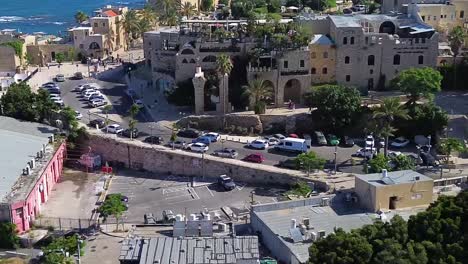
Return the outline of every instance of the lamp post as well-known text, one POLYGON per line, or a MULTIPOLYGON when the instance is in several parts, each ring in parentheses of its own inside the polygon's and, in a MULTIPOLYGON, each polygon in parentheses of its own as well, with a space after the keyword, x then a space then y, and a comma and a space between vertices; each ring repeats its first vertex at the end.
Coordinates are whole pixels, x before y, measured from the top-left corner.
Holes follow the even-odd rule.
POLYGON ((338 147, 339 146, 335 145, 334 158, 334 174, 338 173, 337 172, 337 155, 338 147))
POLYGON ((250 192, 251 196, 251 204, 253 205, 255 201, 254 200, 255 191, 253 190, 250 192))
POLYGON ((226 139, 221 139, 220 141, 222 145, 222 149, 224 149, 224 141, 225 143, 226 139))

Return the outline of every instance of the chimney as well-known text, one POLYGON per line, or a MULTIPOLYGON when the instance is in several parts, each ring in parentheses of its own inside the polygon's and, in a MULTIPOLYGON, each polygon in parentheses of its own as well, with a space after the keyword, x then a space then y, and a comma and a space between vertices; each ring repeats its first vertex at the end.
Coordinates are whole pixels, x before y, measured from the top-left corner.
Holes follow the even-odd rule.
POLYGON ((384 178, 388 177, 387 170, 386 169, 382 169, 382 177, 384 178))
POLYGON ((291 228, 293 229, 297 227, 297 223, 296 219, 291 219, 291 228))

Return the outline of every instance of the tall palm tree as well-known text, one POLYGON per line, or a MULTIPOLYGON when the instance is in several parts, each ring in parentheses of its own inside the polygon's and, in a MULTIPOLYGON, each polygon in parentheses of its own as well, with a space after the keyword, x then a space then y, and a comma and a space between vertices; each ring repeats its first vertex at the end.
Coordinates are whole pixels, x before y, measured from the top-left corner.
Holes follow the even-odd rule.
POLYGON ((189 20, 197 11, 196 7, 189 2, 184 2, 181 7, 180 12, 181 16, 184 16, 188 18, 189 20))
POLYGON ((150 27, 150 30, 155 28, 158 19, 156 11, 153 7, 149 5, 145 5, 145 6, 141 11, 140 9, 139 15, 141 20, 146 22, 150 27))
POLYGON ((138 105, 134 104, 130 107, 129 111, 130 117, 129 125, 130 131, 130 139, 133 140, 133 130, 135 129, 136 125, 138 122, 135 118, 139 111, 140 111, 140 107, 138 105))
POLYGON ((382 125, 381 129, 384 130, 384 128, 390 133, 380 133, 385 138, 385 142, 384 155, 387 156, 388 150, 388 139, 394 129, 392 125, 395 119, 396 118, 409 119, 407 108, 406 110, 403 105, 401 105, 398 98, 387 98, 383 100, 380 106, 374 110, 373 117, 382 121, 382 125))
POLYGON ((167 13, 163 14, 160 18, 159 21, 163 24, 170 27, 177 26, 179 22, 179 17, 175 9, 169 9, 167 13))
POLYGON ((130 11, 126 12, 124 16, 122 21, 120 22, 125 32, 126 37, 127 47, 128 48, 130 43, 134 41, 133 40, 138 38, 140 32, 139 27, 140 27, 139 23, 139 19, 137 14, 135 10, 128 10, 130 11))
POLYGON ((266 98, 272 96, 273 92, 271 87, 267 85, 265 81, 261 79, 255 79, 251 81, 250 81, 248 86, 244 87, 245 91, 244 91, 243 95, 248 96, 249 96, 251 102, 254 107, 255 114, 259 114, 264 113, 264 107, 260 107, 260 102, 266 98))
POLYGON ((457 71, 456 62, 456 58, 459 54, 462 47, 465 39, 467 36, 464 30, 461 26, 455 26, 450 32, 448 36, 450 47, 453 53, 453 63, 454 79, 453 83, 454 87, 452 88, 456 88, 456 69, 457 71))
MULTIPOLYGON (((233 65, 231 59, 228 55, 224 54, 221 54, 221 55, 217 57, 216 64, 216 70, 221 77, 222 81, 222 86, 223 90, 225 86, 224 80, 224 76, 227 74, 229 75, 233 68, 233 65)), ((223 103, 223 114, 225 114, 226 110, 226 104, 225 106, 226 100, 226 95, 227 91, 223 91, 223 99, 222 97, 223 103)))
POLYGON ((75 15, 74 17, 76 22, 79 24, 80 24, 87 20, 88 19, 88 15, 87 15, 82 11, 78 11, 75 15))
POLYGON ((115 44, 114 42, 114 38, 116 35, 112 27, 110 27, 110 29, 108 33, 106 35, 105 45, 109 51, 114 51, 115 44))
POLYGON ((110 111, 112 110, 112 106, 111 105, 107 105, 103 107, 102 111, 105 115, 105 119, 104 124, 106 128, 106 133, 108 133, 109 117, 109 115, 108 117, 110 111))

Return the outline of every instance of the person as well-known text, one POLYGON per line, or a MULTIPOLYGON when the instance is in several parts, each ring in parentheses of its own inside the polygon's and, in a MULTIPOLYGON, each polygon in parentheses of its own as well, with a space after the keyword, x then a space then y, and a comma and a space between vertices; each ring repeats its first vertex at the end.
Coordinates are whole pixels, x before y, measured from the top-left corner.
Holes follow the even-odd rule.
POLYGON ((293 101, 289 100, 288 105, 288 109, 291 109, 292 107, 292 102, 293 101))

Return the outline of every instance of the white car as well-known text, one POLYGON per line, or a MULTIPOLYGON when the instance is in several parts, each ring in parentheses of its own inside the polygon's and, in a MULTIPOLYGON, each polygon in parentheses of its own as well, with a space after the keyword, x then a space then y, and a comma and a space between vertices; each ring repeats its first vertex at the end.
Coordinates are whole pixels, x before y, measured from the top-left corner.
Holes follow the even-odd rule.
POLYGON ((210 132, 205 134, 202 136, 210 138, 211 142, 216 142, 220 140, 220 134, 218 133, 212 132, 210 132))
POLYGON ((186 149, 195 152, 201 152, 199 153, 207 152, 209 148, 206 144, 202 143, 192 143, 187 145, 186 149))
POLYGON ((64 82, 65 80, 65 76, 62 74, 57 74, 55 78, 57 82, 64 82))
POLYGON ((272 137, 271 138, 267 138, 268 142, 269 147, 270 146, 274 146, 278 144, 279 142, 280 144, 280 140, 276 138, 272 137))
POLYGON ((82 95, 87 94, 85 93, 96 92, 97 90, 93 88, 87 88, 85 87, 81 92, 82 95))
POLYGON ((56 105, 60 106, 64 106, 64 101, 62 99, 58 98, 54 97, 56 98, 52 98, 52 100, 56 105))
POLYGON ((368 135, 365 140, 365 145, 366 149, 367 147, 371 148, 374 147, 374 137, 372 135, 368 135))
POLYGON ((75 116, 77 120, 80 120, 84 117, 83 116, 79 111, 75 111, 75 116))
POLYGON ((391 144, 392 147, 401 148, 407 146, 409 144, 409 140, 403 137, 399 137, 395 139, 394 139, 391 144))
POLYGON ((93 108, 101 106, 107 105, 107 101, 105 101, 101 99, 94 99, 90 101, 89 100, 88 105, 89 107, 93 108))
POLYGON ((92 92, 86 93, 82 96, 87 100, 89 100, 90 97, 94 95, 103 95, 98 91, 94 91, 92 92))
POLYGON ((351 156, 371 158, 375 153, 375 150, 367 148, 361 148, 354 154, 351 156))
POLYGON ((123 132, 124 129, 118 124, 111 124, 106 127, 106 131, 108 131, 110 133, 118 134, 122 132, 123 132))
POLYGON ((49 94, 50 99, 54 101, 54 100, 58 100, 61 99, 60 95, 58 94, 49 94))
POLYGON ((253 141, 248 145, 248 146, 255 149, 264 149, 268 148, 269 145, 267 140, 262 139, 258 139, 253 141))

